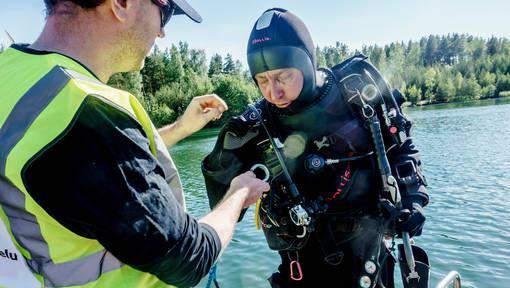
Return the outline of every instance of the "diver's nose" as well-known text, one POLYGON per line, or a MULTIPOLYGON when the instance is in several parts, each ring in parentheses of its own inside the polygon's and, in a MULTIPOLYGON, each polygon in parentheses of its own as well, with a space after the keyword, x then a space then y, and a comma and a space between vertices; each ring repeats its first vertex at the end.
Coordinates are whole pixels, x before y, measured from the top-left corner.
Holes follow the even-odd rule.
POLYGON ((282 98, 283 96, 283 90, 282 90, 278 81, 273 81, 271 84, 271 88, 270 93, 272 101, 273 100, 278 100, 282 98))

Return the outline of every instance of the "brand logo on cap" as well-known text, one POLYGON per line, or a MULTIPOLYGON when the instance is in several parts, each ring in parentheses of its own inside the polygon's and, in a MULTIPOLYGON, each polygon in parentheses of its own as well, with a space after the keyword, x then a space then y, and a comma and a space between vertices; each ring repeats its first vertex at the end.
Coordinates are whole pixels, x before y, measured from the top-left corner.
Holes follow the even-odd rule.
POLYGON ((269 27, 271 23, 273 17, 275 13, 275 11, 266 11, 258 20, 256 26, 256 30, 261 30, 269 27))
POLYGON ((252 45, 255 44, 268 41, 271 41, 272 39, 268 37, 264 37, 264 38, 257 39, 253 39, 251 43, 252 45))

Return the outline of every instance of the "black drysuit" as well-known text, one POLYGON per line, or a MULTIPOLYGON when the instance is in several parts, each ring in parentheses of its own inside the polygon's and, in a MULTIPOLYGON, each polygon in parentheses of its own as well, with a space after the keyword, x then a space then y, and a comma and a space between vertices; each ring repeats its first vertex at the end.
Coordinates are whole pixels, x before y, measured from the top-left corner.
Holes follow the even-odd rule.
MULTIPOLYGON (((373 261, 377 269, 370 277, 373 282, 386 277, 382 271, 390 267, 383 265, 388 254, 382 240, 388 229, 386 220, 379 207, 380 180, 373 151, 370 131, 366 128, 362 119, 355 114, 347 104, 338 83, 343 74, 334 67, 320 72, 325 80, 321 86, 314 101, 297 114, 287 114, 263 99, 256 104, 257 109, 269 127, 273 137, 277 137, 284 145, 285 162, 299 190, 305 197, 327 205, 327 210, 319 216, 315 230, 303 240, 292 241, 293 237, 286 235, 288 229, 292 230, 285 204, 288 199, 280 167, 275 161, 274 154, 268 146, 267 135, 259 124, 255 113, 250 108, 241 115, 230 120, 220 132, 215 148, 204 160, 202 166, 211 206, 215 206, 225 193, 232 178, 258 163, 266 164, 271 173, 271 190, 262 202, 260 214, 263 229, 270 248, 280 251, 282 263, 270 281, 274 287, 330 287, 334 282, 335 287, 357 287, 367 260, 373 261), (320 172, 310 168, 314 163, 314 155, 322 159, 354 158, 353 160, 327 164, 320 172), (291 279, 291 264, 295 279, 300 277, 294 261, 300 262, 303 279, 296 281, 291 279), (281 227, 275 227, 274 221, 279 222, 281 227)), ((403 144, 391 147, 388 152, 388 158, 393 167, 411 161, 416 169, 411 175, 414 180, 406 185, 400 185, 404 207, 412 208, 413 202, 423 206, 429 202, 425 186, 425 180, 422 174, 420 156, 410 137, 403 144)))

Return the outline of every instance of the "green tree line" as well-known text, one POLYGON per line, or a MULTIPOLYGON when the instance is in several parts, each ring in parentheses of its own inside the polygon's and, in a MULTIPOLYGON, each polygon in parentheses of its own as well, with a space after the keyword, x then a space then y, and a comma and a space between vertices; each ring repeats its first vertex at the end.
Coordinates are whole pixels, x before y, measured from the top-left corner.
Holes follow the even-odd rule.
MULTIPOLYGON (((458 102, 489 98, 510 96, 510 39, 493 37, 487 39, 463 34, 450 34, 445 36, 430 35, 417 41, 395 42, 382 46, 375 45, 362 47, 361 51, 350 49, 347 45, 337 42, 335 46, 317 47, 316 51, 319 67, 331 67, 356 54, 363 53, 383 74, 392 85, 402 91, 410 105, 420 105, 433 103, 458 102)), ((174 121, 182 114, 193 96, 214 93, 225 99, 230 108, 221 120, 210 125, 220 125, 231 116, 241 113, 248 104, 261 97, 249 74, 240 61, 234 59, 229 53, 224 57, 218 54, 213 54, 208 62, 205 51, 190 48, 187 43, 182 42, 162 51, 157 46, 146 59, 142 72, 123 73, 115 74, 108 83, 137 95, 153 120, 155 125, 159 127, 174 121)))
MULTIPOLYGON (((394 42, 384 46, 373 45, 363 47, 361 51, 349 49, 347 45, 337 42, 335 46, 317 47, 316 52, 319 66, 331 67, 356 54, 363 53, 383 74, 392 85, 402 91, 410 105, 420 105, 432 103, 457 102, 499 97, 510 96, 510 39, 493 37, 486 39, 463 34, 450 34, 443 36, 431 35, 418 41, 394 42)), ((116 86, 126 89, 140 96, 143 103, 157 126, 172 122, 182 113, 193 96, 211 93, 215 93, 226 100, 230 108, 221 121, 212 124, 219 125, 230 116, 239 114, 244 110, 247 104, 261 97, 249 74, 238 60, 234 60, 229 53, 225 58, 217 54, 213 55, 208 62, 204 50, 190 49, 187 43, 182 42, 163 51, 157 48, 146 60, 146 64, 141 73, 120 74, 113 77, 110 82, 116 86)))
MULTIPOLYGON (((493 37, 486 39, 460 34, 450 34, 445 36, 430 35, 417 41, 409 41, 408 43, 396 42, 380 47, 376 45, 363 47, 361 52, 369 57, 371 61, 385 76, 392 85, 402 91, 410 103, 415 104, 439 103, 461 101, 510 96, 510 39, 493 37)), ((333 64, 337 54, 340 56, 345 55, 346 47, 339 43, 334 47, 322 48, 320 61, 326 65, 333 64)))
POLYGON ((124 73, 116 74, 110 79, 109 84, 129 91, 135 95, 139 95, 139 98, 157 127, 173 122, 182 114, 193 97, 206 94, 214 93, 222 97, 229 104, 229 109, 220 120, 210 125, 220 125, 231 116, 240 114, 245 108, 247 104, 253 102, 260 97, 258 91, 250 77, 239 60, 234 60, 232 55, 228 54, 224 57, 217 54, 213 55, 208 64, 206 55, 203 50, 189 48, 187 43, 181 42, 177 45, 173 45, 170 49, 160 50, 157 46, 145 61, 145 65, 141 72, 124 73))
POLYGON ((383 46, 365 46, 359 51, 350 51, 346 45, 337 42, 335 46, 324 47, 316 49, 319 65, 329 67, 337 64, 347 57, 357 53, 362 53, 369 57, 370 61, 378 68, 393 86, 400 89, 411 104, 418 104, 439 103, 480 99, 506 96, 510 96, 510 39, 492 37, 487 39, 461 34, 450 34, 445 36, 432 35, 422 38, 418 41, 396 42, 383 46))

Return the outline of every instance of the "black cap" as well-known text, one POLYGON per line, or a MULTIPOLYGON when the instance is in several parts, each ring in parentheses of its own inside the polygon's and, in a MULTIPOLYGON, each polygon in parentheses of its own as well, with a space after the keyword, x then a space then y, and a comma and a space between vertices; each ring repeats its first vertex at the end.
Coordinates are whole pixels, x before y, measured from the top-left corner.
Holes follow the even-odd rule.
POLYGON ((247 51, 248 63, 252 77, 259 73, 277 69, 290 68, 295 68, 301 71, 304 77, 303 89, 298 97, 287 109, 291 112, 297 112, 314 100, 316 85, 316 58, 314 45, 310 34, 304 23, 295 15, 285 9, 277 8, 273 8, 264 12, 258 19, 253 28, 249 39, 247 51))
POLYGON ((184 0, 171 0, 176 6, 176 11, 175 9, 174 15, 182 15, 182 14, 186 15, 195 22, 200 23, 202 22, 202 18, 194 8, 193 8, 184 0))

